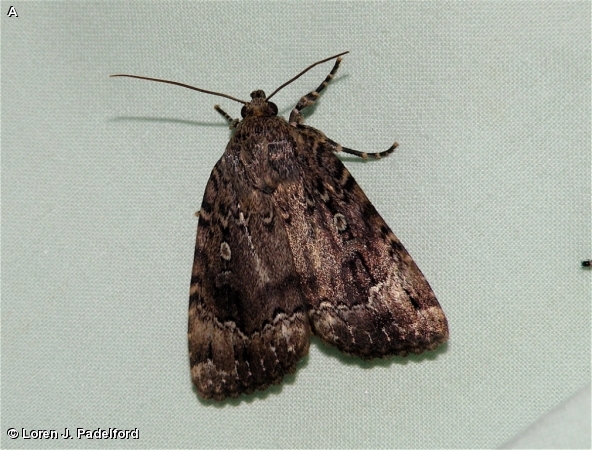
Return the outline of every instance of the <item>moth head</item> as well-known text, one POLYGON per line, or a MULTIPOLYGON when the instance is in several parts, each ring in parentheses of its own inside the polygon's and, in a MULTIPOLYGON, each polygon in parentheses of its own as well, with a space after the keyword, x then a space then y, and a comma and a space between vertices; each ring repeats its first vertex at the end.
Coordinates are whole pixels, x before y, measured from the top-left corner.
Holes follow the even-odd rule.
POLYGON ((263 90, 255 90, 250 95, 252 100, 244 105, 241 110, 241 115, 243 119, 249 116, 259 117, 272 116, 276 116, 278 112, 277 105, 272 102, 266 101, 266 96, 263 90))

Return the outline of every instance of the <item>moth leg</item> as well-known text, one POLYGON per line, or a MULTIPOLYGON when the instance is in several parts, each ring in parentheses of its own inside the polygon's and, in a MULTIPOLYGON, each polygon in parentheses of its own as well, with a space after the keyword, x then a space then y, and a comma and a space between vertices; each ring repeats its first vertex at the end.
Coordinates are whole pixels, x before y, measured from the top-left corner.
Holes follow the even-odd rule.
POLYGON ((327 144, 333 152, 337 153, 342 151, 346 153, 350 154, 366 159, 370 157, 377 159, 388 155, 394 152, 394 150, 398 147, 398 143, 396 141, 387 151, 371 153, 363 152, 344 147, 332 140, 327 138, 326 141, 327 144))
POLYGON ((333 79, 336 72, 342 60, 342 57, 337 58, 333 68, 322 83, 315 91, 311 91, 300 99, 296 106, 292 111, 289 118, 289 123, 293 126, 303 123, 303 118, 300 112, 305 108, 314 104, 322 91, 326 88, 329 82, 333 79))
POLYGON ((218 105, 215 105, 214 107, 216 111, 222 115, 229 123, 231 129, 236 128, 236 125, 241 121, 238 119, 234 119, 227 113, 218 105))

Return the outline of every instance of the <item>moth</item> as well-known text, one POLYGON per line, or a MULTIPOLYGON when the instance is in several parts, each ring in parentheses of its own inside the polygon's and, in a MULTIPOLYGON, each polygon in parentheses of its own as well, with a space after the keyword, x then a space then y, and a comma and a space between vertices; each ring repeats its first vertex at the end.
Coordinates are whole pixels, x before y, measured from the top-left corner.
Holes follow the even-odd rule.
POLYGON ((171 81, 131 75, 116 75, 168 83, 242 102, 241 119, 233 119, 216 104, 215 109, 228 121, 233 133, 224 153, 211 172, 200 209, 190 289, 188 334, 191 377, 199 395, 206 399, 222 400, 264 389, 280 382, 285 375, 295 371, 299 360, 308 353, 311 333, 344 352, 365 359, 399 356, 432 350, 447 341, 449 334, 447 320, 427 280, 336 154, 342 152, 365 158, 380 158, 393 152, 397 144, 380 153, 367 153, 343 147, 318 130, 303 123, 302 110, 313 105, 338 70, 344 52, 313 64, 267 96, 262 90, 254 90, 249 101, 171 81), (278 91, 317 65, 335 59, 335 65, 319 87, 301 98, 287 120, 277 115, 279 109, 270 100, 278 91))

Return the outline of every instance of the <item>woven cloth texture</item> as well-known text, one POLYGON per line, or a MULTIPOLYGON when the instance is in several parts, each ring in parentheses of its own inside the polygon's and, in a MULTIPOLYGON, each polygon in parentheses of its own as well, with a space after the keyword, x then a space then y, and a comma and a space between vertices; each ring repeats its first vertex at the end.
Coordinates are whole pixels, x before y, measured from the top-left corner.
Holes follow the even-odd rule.
MULTIPOLYGON (((421 447, 590 446, 590 402, 569 401, 590 392, 590 271, 580 268, 580 260, 592 257, 590 189, 590 2, 499 2, 137 2, 2 2, 2 305, 2 448, 202 448, 421 447), (342 355, 315 340, 296 374, 266 392, 218 405, 201 403, 191 385, 186 342, 188 293, 198 211, 210 171, 223 152, 231 132, 212 106, 217 104, 239 118, 240 104, 161 83, 107 77, 118 72, 170 79, 246 99, 255 88, 270 92, 313 62, 348 49, 341 68, 305 121, 342 145, 363 151, 383 151, 395 140, 401 144, 394 154, 377 162, 344 157, 344 163, 424 272, 449 319, 451 342, 431 355, 365 363, 342 355), (54 441, 10 439, 6 430, 56 429, 62 433, 67 426, 73 435, 77 429, 138 429, 140 439, 119 440, 59 439, 54 441), (567 403, 576 410, 551 437, 521 438, 523 432, 567 403), (13 4, 19 17, 5 15, 13 4)), ((300 97, 319 85, 333 65, 328 63, 315 68, 273 97, 285 118, 300 97)))

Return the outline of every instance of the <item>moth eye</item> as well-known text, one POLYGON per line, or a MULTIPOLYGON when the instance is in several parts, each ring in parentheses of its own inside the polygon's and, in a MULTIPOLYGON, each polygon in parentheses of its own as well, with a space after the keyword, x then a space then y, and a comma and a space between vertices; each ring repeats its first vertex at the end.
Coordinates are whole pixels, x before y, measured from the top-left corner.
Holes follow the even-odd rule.
POLYGON ((245 118, 247 114, 247 111, 246 106, 243 106, 241 109, 241 114, 242 118, 245 118))
POLYGON ((278 108, 276 104, 272 102, 269 102, 268 104, 270 107, 272 111, 272 115, 274 115, 274 116, 278 114, 278 108))

